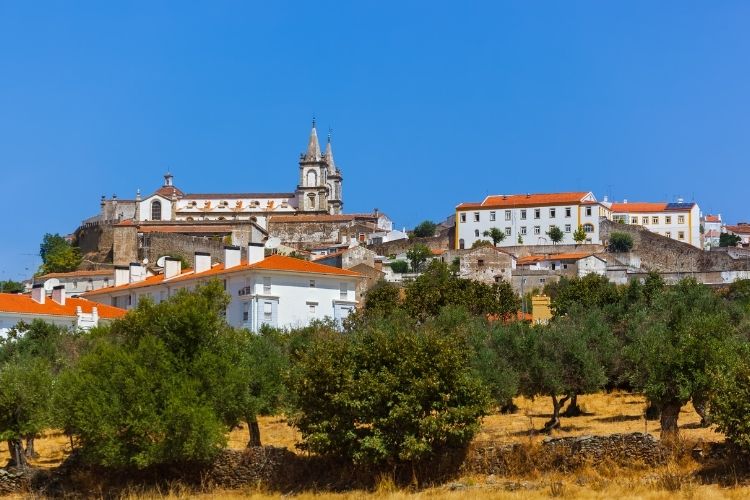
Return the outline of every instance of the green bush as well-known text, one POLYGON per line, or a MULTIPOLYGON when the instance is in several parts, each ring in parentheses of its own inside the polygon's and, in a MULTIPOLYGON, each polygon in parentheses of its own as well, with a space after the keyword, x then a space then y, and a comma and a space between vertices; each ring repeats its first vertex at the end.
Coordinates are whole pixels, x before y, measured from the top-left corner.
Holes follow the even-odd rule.
POLYGON ((632 249, 633 245, 633 239, 631 235, 627 233, 619 232, 612 232, 610 235, 608 248, 610 252, 628 252, 632 249))
POLYGON ((396 273, 404 273, 408 272, 409 265, 408 262, 401 260, 392 261, 390 266, 393 272, 396 273))
POLYGON ((422 461, 449 448, 466 446, 479 429, 478 419, 484 414, 489 398, 469 366, 472 351, 468 341, 429 322, 416 327, 410 319, 400 315, 361 323, 356 330, 345 336, 331 330, 318 332, 293 368, 290 383, 295 411, 292 421, 302 434, 302 449, 328 456, 342 457, 360 464, 392 464, 422 461))

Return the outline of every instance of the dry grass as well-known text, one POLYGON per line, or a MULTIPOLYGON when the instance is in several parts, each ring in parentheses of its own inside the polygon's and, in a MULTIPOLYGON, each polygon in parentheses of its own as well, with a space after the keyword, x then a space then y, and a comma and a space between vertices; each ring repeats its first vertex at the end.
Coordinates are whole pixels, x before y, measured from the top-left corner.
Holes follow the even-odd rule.
MULTIPOLYGON (((449 485, 413 492, 396 488, 392 481, 384 477, 375 492, 353 491, 345 493, 307 492, 296 494, 295 498, 312 500, 325 499, 444 499, 493 498, 505 499, 528 498, 601 498, 656 499, 669 498, 728 499, 750 498, 750 487, 721 488, 716 485, 700 485, 694 474, 699 465, 684 454, 663 467, 586 467, 571 474, 533 472, 517 477, 463 477, 458 487, 449 485)), ((641 396, 618 392, 608 394, 603 393, 579 397, 579 404, 586 413, 583 417, 562 418, 562 428, 554 432, 555 437, 578 435, 641 432, 646 431, 658 436, 658 422, 643 420, 645 401, 641 396)), ((533 431, 540 429, 549 417, 550 403, 548 397, 532 400, 517 398, 519 412, 511 415, 491 415, 485 419, 475 442, 517 442, 533 446, 545 437, 533 431)), ((148 499, 207 498, 230 499, 241 498, 262 499, 279 498, 281 494, 250 489, 238 491, 216 491, 200 494, 177 485, 165 491, 132 491, 123 497, 148 499)), ((293 451, 299 439, 299 433, 289 426, 283 417, 264 417, 259 420, 263 444, 285 447, 293 451)), ((33 464, 42 467, 53 467, 59 464, 70 451, 69 441, 59 433, 51 432, 37 440, 36 447, 41 456, 33 464)), ((700 428, 698 416, 688 404, 680 415, 681 438, 689 442, 723 441, 723 436, 710 428, 700 428)), ((236 450, 244 448, 248 438, 247 427, 231 431, 228 445, 236 450)), ((0 445, 0 463, 7 461, 8 455, 4 445, 0 445)))

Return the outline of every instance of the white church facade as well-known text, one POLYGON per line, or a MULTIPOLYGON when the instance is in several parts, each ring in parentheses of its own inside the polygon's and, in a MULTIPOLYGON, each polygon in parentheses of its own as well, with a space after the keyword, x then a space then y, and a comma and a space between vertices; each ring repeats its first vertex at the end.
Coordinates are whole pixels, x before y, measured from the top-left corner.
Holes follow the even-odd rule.
POLYGON ((329 134, 325 151, 321 151, 314 120, 306 151, 300 155, 298 184, 293 192, 275 193, 185 193, 174 185, 174 176, 170 173, 164 175, 164 184, 150 195, 142 196, 139 189, 134 199, 121 200, 114 195, 110 198, 102 197, 100 214, 92 219, 116 222, 131 219, 138 223, 159 222, 235 221, 250 220, 267 229, 268 219, 272 215, 321 214, 339 215, 343 210, 342 187, 343 179, 341 171, 335 163, 329 134))

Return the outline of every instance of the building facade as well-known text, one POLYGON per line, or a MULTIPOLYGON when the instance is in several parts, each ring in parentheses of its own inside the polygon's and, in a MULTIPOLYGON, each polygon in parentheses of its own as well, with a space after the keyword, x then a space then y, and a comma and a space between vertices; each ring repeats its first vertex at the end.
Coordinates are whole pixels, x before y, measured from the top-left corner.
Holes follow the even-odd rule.
POLYGON ((483 233, 494 228, 501 230, 505 238, 497 245, 501 247, 523 245, 540 245, 553 243, 549 235, 550 227, 557 226, 564 233, 560 244, 574 244, 573 234, 580 225, 586 233, 585 243, 599 243, 599 218, 609 216, 609 210, 598 202, 592 192, 568 192, 564 193, 499 195, 488 196, 480 203, 462 203, 456 207, 456 228, 455 249, 471 248, 476 241, 491 239, 483 233))
POLYGON ((330 318, 339 321, 348 316, 357 306, 356 291, 360 275, 355 272, 275 254, 264 258, 264 245, 251 243, 247 251, 248 259, 242 262, 240 247, 230 246, 225 248, 224 264, 212 264, 210 254, 196 251, 193 269, 181 270, 179 260, 166 258, 164 273, 148 277, 139 263, 115 267, 115 286, 86 293, 85 297, 94 301, 128 309, 134 307, 145 296, 158 303, 166 300, 180 290, 193 288, 212 279, 220 279, 231 299, 226 311, 226 320, 230 325, 256 332, 265 324, 273 327, 286 328, 307 326, 312 320, 330 318))
POLYGON ((720 237, 722 230, 722 221, 721 214, 707 214, 701 217, 701 223, 703 230, 702 234, 703 242, 703 248, 708 251, 712 248, 718 248, 720 245, 720 237))
POLYGON ((655 202, 617 202, 609 204, 612 220, 625 224, 636 224, 656 233, 694 246, 702 249, 700 230, 700 210, 697 204, 693 202, 684 202, 679 199, 677 203, 655 202))
POLYGON ((330 135, 323 153, 320 147, 314 120, 306 151, 300 155, 298 165, 298 182, 294 191, 269 193, 259 192, 217 193, 185 193, 174 184, 174 176, 170 173, 165 174, 163 185, 148 196, 142 196, 139 189, 134 199, 119 199, 114 194, 110 199, 102 195, 100 214, 84 222, 133 220, 137 222, 182 221, 226 221, 251 220, 267 228, 267 218, 273 215, 304 213, 309 214, 341 214, 343 209, 343 197, 342 192, 343 176, 340 168, 335 164, 330 135))

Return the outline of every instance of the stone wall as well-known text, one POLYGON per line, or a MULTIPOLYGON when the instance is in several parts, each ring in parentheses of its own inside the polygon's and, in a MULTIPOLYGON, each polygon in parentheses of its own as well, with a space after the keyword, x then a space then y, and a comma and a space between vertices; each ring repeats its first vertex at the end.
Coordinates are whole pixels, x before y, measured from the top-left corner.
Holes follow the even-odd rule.
POLYGON ((131 262, 137 261, 139 256, 138 247, 137 227, 133 225, 128 226, 114 226, 114 232, 112 256, 112 261, 114 265, 127 265, 131 262))
MULTIPOLYGON (((74 245, 80 248, 85 260, 95 262, 108 263, 112 261, 114 234, 114 229, 113 225, 105 223, 88 223, 79 227, 74 233, 74 245)), ((85 262, 81 269, 89 269, 90 264, 85 262)))
POLYGON ((459 258, 459 277, 466 278, 487 283, 495 283, 498 278, 508 282, 511 282, 512 268, 512 256, 505 252, 504 249, 500 251, 490 247, 481 247, 476 249, 464 250, 450 250, 444 254, 446 263, 451 264, 456 256, 459 258))
POLYGON ((549 245, 526 245, 504 246, 500 248, 504 251, 513 254, 518 258, 533 255, 568 253, 585 253, 590 254, 603 252, 606 248, 602 245, 596 244, 571 244, 549 245))
POLYGON ((324 243, 341 243, 343 235, 343 229, 346 223, 338 222, 275 222, 271 221, 268 225, 269 236, 280 238, 283 243, 288 244, 297 244, 295 246, 300 249, 311 244, 324 243))
MULTIPOLYGON (((140 236, 139 260, 146 258, 150 264, 156 264, 157 259, 162 256, 169 255, 174 257, 183 256, 189 263, 190 267, 194 267, 194 255, 195 251, 211 253, 211 263, 218 262, 223 263, 224 257, 224 246, 230 243, 222 238, 213 238, 202 236, 193 236, 170 233, 148 233, 140 236)), ((243 245, 243 255, 246 259, 246 250, 243 245)))
POLYGON ((716 271, 735 271, 748 269, 748 262, 741 259, 736 260, 724 252, 705 251, 693 246, 652 232, 640 226, 616 223, 605 219, 600 221, 600 233, 603 241, 608 240, 611 232, 622 232, 631 235, 634 243, 631 253, 639 256, 641 268, 646 271, 686 273, 702 273, 716 271))
POLYGON ((414 245, 418 243, 423 244, 432 250, 442 250, 449 249, 449 238, 447 233, 439 236, 422 238, 416 238, 396 240, 380 244, 368 246, 370 249, 383 256, 396 255, 406 252, 414 245))

